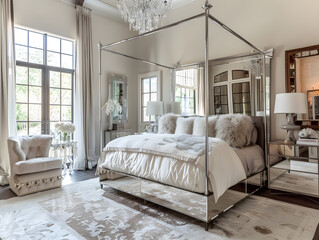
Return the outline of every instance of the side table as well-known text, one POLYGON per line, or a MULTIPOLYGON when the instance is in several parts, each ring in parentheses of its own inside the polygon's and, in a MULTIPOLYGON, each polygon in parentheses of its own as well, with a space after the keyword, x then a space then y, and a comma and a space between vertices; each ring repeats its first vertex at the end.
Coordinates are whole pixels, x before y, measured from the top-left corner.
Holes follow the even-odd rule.
POLYGON ((267 158, 268 176, 268 185, 269 189, 274 189, 306 195, 310 196, 319 197, 319 145, 317 146, 293 143, 285 143, 283 141, 268 142, 269 153, 267 158), (310 153, 313 148, 317 148, 316 155, 310 153))
MULTIPOLYGON (((8 172, 7 174, 0 166, 0 179, 5 178, 8 176, 8 172)), ((0 184, 2 186, 3 186, 8 182, 6 181, 0 181, 1 182, 6 182, 4 184, 0 184)))
POLYGON ((52 150, 51 148, 50 156, 54 157, 58 157, 62 158, 62 164, 63 174, 67 173, 71 174, 73 171, 73 167, 74 161, 77 157, 77 142, 75 141, 68 141, 66 142, 54 142, 51 144, 52 150))

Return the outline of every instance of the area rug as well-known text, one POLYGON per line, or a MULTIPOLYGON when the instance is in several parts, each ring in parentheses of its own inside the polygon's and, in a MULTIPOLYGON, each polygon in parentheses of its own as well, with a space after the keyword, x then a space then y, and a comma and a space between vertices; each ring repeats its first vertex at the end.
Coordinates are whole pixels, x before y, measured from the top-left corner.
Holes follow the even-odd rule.
POLYGON ((294 239, 303 240, 312 239, 319 221, 319 211, 257 196, 250 197, 220 217, 211 227, 207 233, 204 229, 202 223, 194 219, 151 203, 145 203, 139 199, 117 191, 110 188, 100 189, 98 179, 93 179, 64 186, 60 188, 23 197, 18 197, 6 200, 0 200, 0 236, 1 240, 12 239, 109 239, 211 239, 217 240, 232 239, 238 240, 251 239, 255 240, 268 239, 294 239))

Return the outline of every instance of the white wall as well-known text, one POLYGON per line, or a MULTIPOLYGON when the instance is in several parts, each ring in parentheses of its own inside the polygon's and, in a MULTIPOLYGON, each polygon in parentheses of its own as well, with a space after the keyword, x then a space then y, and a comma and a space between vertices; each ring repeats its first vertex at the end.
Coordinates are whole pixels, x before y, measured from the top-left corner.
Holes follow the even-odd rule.
MULTIPOLYGON (((319 9, 319 1, 313 0, 292 0, 288 1, 268 0, 262 0, 258 1, 254 0, 216 0, 210 2, 214 5, 211 11, 212 15, 233 29, 258 47, 266 49, 273 48, 275 49, 272 65, 271 95, 272 107, 272 113, 275 99, 275 93, 285 92, 285 50, 314 45, 318 44, 319 34, 319 15, 316 10, 319 9)), ((145 53, 151 52, 150 57, 155 60, 154 55, 160 63, 175 64, 179 62, 183 64, 203 60, 203 47, 204 35, 203 20, 195 20, 193 23, 181 25, 172 31, 161 33, 147 44, 142 43, 145 53), (154 52, 154 45, 157 51, 158 52, 154 52), (151 50, 146 48, 151 46, 151 50)), ((237 54, 250 52, 252 48, 248 48, 238 40, 213 23, 209 23, 211 32, 210 37, 210 59, 237 54)), ((164 23, 167 24, 201 13, 204 0, 198 0, 170 12, 164 23)), ((285 117, 272 114, 271 134, 273 139, 283 138, 286 132, 279 127, 285 122, 285 117)), ((164 86, 164 92, 169 90, 170 84, 164 86)))
MULTIPOLYGON (((68 38, 76 39, 76 14, 75 7, 67 4, 59 0, 14 0, 14 4, 15 24, 68 38)), ((97 45, 100 41, 105 44, 110 43, 133 35, 128 29, 126 25, 118 23, 96 14, 92 12, 93 64, 93 70, 94 74, 93 85, 95 94, 94 110, 96 118, 94 123, 96 127, 96 142, 98 142, 99 136, 99 121, 98 117, 99 105, 99 98, 98 55, 97 45)), ((127 124, 127 128, 137 129, 137 113, 135 109, 137 109, 137 71, 135 61, 125 59, 103 52, 102 57, 102 102, 104 103, 108 97, 108 92, 107 73, 112 72, 126 75, 128 79, 128 86, 129 120, 127 124)), ((106 116, 103 115, 104 120, 102 129, 106 129, 106 116)), ((99 146, 97 143, 96 148, 96 153, 99 154, 99 146)))

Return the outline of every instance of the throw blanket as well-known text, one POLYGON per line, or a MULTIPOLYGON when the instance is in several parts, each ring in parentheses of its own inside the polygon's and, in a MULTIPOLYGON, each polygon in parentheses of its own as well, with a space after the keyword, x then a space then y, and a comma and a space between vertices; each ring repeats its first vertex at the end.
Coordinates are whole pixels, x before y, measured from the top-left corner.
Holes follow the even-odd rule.
MULTIPOLYGON (((112 152, 121 151, 135 153, 144 153, 169 157, 180 160, 199 165, 203 169, 205 169, 205 138, 200 136, 186 135, 156 134, 146 134, 144 135, 134 135, 118 138, 108 143, 104 149, 107 152, 112 152)), ((215 202, 230 187, 236 184, 247 177, 240 159, 231 147, 221 139, 213 138, 209 138, 209 178, 215 198, 215 202)))

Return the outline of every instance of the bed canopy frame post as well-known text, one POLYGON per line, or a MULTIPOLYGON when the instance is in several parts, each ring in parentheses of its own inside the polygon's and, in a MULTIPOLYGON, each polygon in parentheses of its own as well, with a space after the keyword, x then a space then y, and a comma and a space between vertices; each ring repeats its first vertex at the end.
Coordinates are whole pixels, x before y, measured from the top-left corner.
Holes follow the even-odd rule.
POLYGON ((209 57, 209 10, 213 6, 209 4, 208 0, 206 0, 205 5, 204 4, 203 8, 205 11, 205 86, 205 93, 204 91, 205 97, 205 173, 206 179, 205 184, 206 206, 206 217, 207 223, 205 229, 208 229, 209 215, 209 160, 209 141, 208 137, 209 133, 208 128, 209 104, 209 67, 208 68, 209 63, 208 61, 209 57))

